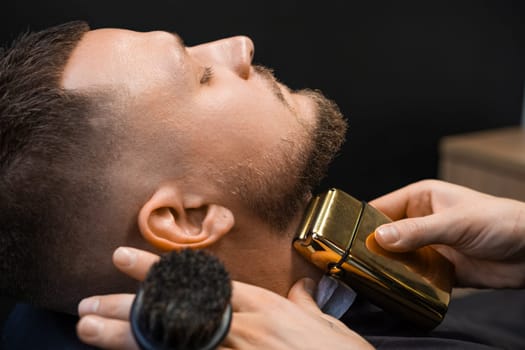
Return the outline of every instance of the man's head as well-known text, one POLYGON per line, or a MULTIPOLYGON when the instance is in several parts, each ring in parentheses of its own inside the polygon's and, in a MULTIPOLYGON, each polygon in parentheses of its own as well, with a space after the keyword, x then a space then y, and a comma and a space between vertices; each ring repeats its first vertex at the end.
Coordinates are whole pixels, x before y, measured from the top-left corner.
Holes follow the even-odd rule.
MULTIPOLYGON (((27 270, 34 264, 41 264, 40 274, 56 273, 55 279, 42 277, 38 290, 47 292, 39 296, 28 281, 19 281, 22 293, 41 299, 63 294, 61 299, 114 290, 119 286, 112 283, 114 272, 103 259, 118 245, 146 246, 145 242, 159 249, 215 247, 217 242, 241 238, 250 244, 250 226, 266 227, 269 232, 286 232, 291 221, 299 215, 310 192, 344 138, 345 125, 335 105, 313 91, 292 92, 276 81, 269 70, 252 65, 254 45, 247 37, 235 37, 186 48, 178 36, 167 32, 139 33, 125 30, 105 29, 87 32, 82 24, 71 24, 38 36, 30 35, 2 57, 0 76, 1 143, 2 195, 2 239, 10 244, 2 254, 11 254, 14 261, 27 254, 22 270, 27 270), (82 276, 91 283, 61 286, 54 281, 82 281, 82 276), (42 101, 36 108, 29 103, 50 94, 56 102, 42 101), (22 57, 9 57, 16 49, 22 57), (34 70, 20 73, 27 66, 34 70)), ((2 269, 11 270, 13 262, 8 260, 2 269)))

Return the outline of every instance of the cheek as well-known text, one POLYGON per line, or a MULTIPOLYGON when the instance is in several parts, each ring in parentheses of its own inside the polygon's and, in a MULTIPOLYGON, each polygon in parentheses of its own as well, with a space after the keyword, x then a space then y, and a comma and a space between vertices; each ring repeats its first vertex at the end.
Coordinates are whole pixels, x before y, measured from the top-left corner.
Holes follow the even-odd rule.
POLYGON ((295 125, 295 118, 275 97, 264 91, 245 89, 222 89, 209 94, 200 100, 195 127, 206 134, 210 141, 229 142, 237 144, 260 151, 265 147, 269 147, 278 142, 292 131, 295 125))

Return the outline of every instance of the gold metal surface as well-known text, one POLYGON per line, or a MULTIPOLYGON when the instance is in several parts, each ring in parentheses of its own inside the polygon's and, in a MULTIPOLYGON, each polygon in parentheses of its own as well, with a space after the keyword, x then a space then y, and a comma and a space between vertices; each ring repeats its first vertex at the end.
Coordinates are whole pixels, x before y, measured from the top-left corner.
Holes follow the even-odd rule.
POLYGON ((341 190, 332 189, 311 201, 299 230, 292 244, 299 253, 328 274, 339 279, 359 293, 366 295, 370 301, 386 310, 402 317, 424 328, 433 328, 441 322, 448 308, 452 283, 453 269, 449 261, 432 248, 425 247, 409 253, 394 253, 385 250, 376 243, 373 233, 377 227, 384 223, 390 222, 389 218, 364 202, 359 201, 341 190))

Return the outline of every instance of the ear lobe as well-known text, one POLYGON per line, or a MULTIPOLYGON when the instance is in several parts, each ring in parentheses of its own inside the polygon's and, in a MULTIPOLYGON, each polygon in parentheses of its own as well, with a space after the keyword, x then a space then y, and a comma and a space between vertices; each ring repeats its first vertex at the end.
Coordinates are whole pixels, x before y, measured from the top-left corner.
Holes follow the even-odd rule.
POLYGON ((207 204, 203 197, 191 194, 184 195, 177 185, 169 184, 159 187, 150 199, 144 205, 141 209, 138 216, 138 224, 143 237, 151 244, 157 248, 164 250, 179 250, 185 248, 201 248, 211 245, 232 229, 235 223, 233 213, 226 207, 216 204, 207 204))

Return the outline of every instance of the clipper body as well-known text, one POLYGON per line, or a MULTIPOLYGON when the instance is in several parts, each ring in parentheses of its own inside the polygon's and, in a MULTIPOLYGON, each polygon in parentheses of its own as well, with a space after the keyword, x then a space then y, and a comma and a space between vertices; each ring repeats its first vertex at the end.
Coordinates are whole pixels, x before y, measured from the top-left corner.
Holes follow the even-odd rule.
POLYGON ((388 217, 366 203, 357 200, 341 190, 332 189, 311 201, 293 244, 294 248, 305 258, 327 273, 353 288, 356 292, 366 295, 370 301, 382 308, 412 322, 418 326, 427 329, 433 328, 441 322, 447 311, 452 283, 453 269, 452 264, 434 249, 426 247, 407 253, 395 253, 389 252, 380 247, 375 240, 373 232, 380 225, 391 221, 388 217))

